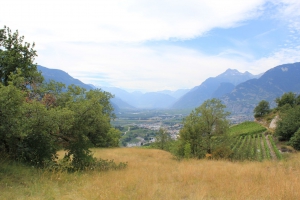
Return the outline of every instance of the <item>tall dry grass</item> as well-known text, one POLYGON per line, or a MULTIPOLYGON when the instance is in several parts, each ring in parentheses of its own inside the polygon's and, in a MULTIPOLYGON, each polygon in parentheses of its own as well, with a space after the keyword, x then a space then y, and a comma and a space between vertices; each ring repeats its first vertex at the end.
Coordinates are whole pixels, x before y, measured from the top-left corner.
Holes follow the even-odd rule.
POLYGON ((117 162, 128 162, 128 166, 126 169, 117 171, 95 172, 69 174, 64 172, 54 172, 56 173, 38 171, 38 173, 30 173, 35 176, 22 179, 22 184, 18 182, 12 182, 5 186, 0 179, 0 199, 124 199, 137 200, 146 199, 255 199, 300 199, 300 154, 291 155, 289 159, 278 162, 252 162, 234 163, 226 161, 196 160, 189 160, 177 161, 167 152, 159 150, 130 148, 118 148, 116 149, 94 149, 94 156, 106 159, 113 159, 117 162))

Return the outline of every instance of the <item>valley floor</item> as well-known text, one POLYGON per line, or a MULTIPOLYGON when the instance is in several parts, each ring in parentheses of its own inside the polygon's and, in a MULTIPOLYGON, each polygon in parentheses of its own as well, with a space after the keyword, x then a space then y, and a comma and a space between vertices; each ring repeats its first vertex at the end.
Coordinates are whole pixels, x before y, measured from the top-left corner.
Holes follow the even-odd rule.
POLYGON ((177 161, 167 152, 159 150, 132 148, 117 148, 115 149, 94 149, 94 156, 106 159, 113 159, 117 162, 128 162, 128 166, 125 170, 98 172, 74 173, 76 174, 61 172, 59 173, 38 171, 31 169, 15 172, 13 168, 8 169, 0 165, 0 199, 126 199, 135 200, 146 199, 257 199, 299 199, 300 195, 300 154, 293 154, 287 158, 280 161, 250 162, 236 162, 204 160, 187 160, 177 161))

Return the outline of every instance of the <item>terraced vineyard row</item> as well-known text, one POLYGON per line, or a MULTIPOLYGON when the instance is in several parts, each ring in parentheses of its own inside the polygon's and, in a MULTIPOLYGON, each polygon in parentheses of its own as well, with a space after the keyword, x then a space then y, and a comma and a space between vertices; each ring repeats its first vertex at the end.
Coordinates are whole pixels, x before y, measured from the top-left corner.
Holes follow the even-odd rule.
POLYGON ((256 133, 258 134, 253 134, 236 136, 232 141, 232 143, 231 147, 233 152, 232 159, 235 160, 247 160, 256 161, 269 160, 273 159, 274 160, 283 158, 276 146, 272 136, 270 135, 265 136, 263 133, 256 133))

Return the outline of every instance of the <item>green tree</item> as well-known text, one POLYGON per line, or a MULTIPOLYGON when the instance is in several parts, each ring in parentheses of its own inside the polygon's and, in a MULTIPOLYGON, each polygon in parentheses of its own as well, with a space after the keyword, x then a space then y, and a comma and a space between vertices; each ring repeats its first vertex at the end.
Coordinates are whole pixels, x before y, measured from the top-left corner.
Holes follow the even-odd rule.
POLYGON ((156 143, 159 149, 166 150, 168 150, 168 143, 170 142, 171 138, 170 136, 165 129, 161 128, 160 127, 159 131, 156 132, 156 143))
POLYGON ((278 135, 280 140, 282 140, 289 141, 290 139, 300 127, 300 120, 299 122, 300 116, 300 106, 296 106, 298 107, 288 109, 284 112, 281 112, 279 116, 281 120, 277 122, 277 126, 275 130, 275 134, 278 135))
POLYGON ((289 144, 295 148, 296 150, 300 150, 300 127, 294 134, 291 138, 289 142, 289 144))
POLYGON ((292 107, 296 105, 297 101, 297 99, 296 94, 295 94, 292 92, 287 92, 289 93, 284 93, 280 98, 276 98, 275 102, 277 103, 277 107, 282 107, 288 104, 289 105, 292 107))
POLYGON ((261 117, 269 113, 270 111, 270 106, 268 101, 263 100, 261 101, 260 101, 258 105, 255 107, 254 112, 254 117, 261 117))
POLYGON ((102 147, 117 146, 121 135, 119 131, 111 127, 110 121, 114 116, 112 112, 113 109, 109 101, 112 96, 108 93, 97 90, 85 91, 85 89, 73 85, 68 87, 68 90, 65 94, 60 104, 65 106, 65 108, 73 112, 73 116, 74 120, 69 129, 64 129, 66 131, 60 132, 64 137, 66 141, 64 148, 67 152, 66 157, 72 160, 74 167, 82 169, 89 162, 93 162, 92 155, 89 149, 91 146, 102 147))
POLYGON ((180 132, 180 139, 184 145, 181 145, 183 148, 186 143, 190 144, 192 156, 199 158, 203 158, 207 154, 212 154, 220 145, 224 146, 227 142, 227 134, 229 127, 229 123, 226 117, 230 114, 225 111, 225 105, 222 104, 220 100, 216 99, 212 99, 204 102, 201 106, 197 108, 185 119, 183 123, 184 125, 180 132))
POLYGON ((12 73, 16 73, 19 68, 23 75, 25 81, 24 85, 32 84, 36 82, 41 82, 43 78, 42 78, 41 74, 37 72, 36 64, 33 63, 35 58, 38 55, 34 49, 35 43, 31 44, 27 42, 24 42, 24 36, 19 36, 19 31, 12 32, 9 28, 4 26, 4 29, 1 29, 0 34, 0 81, 3 85, 8 86, 9 75, 12 73))

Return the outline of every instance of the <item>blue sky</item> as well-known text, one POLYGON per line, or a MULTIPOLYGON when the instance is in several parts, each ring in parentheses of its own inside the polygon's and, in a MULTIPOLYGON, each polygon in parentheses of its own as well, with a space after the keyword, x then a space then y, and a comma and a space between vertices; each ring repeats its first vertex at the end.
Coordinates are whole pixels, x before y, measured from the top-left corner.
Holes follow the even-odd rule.
POLYGON ((86 83, 90 83, 99 86, 110 86, 119 87, 130 91, 137 90, 143 91, 174 90, 184 88, 191 88, 201 84, 205 79, 219 75, 229 68, 237 69, 241 72, 248 71, 256 75, 281 64, 300 62, 300 0, 184 0, 186 1, 162 0, 158 1, 134 0, 123 1, 119 0, 59 0, 12 0, 1 3, 0 12, 0 24, 8 26, 13 30, 18 29, 28 42, 35 42, 38 55, 35 61, 40 65, 50 68, 61 69, 86 83))

